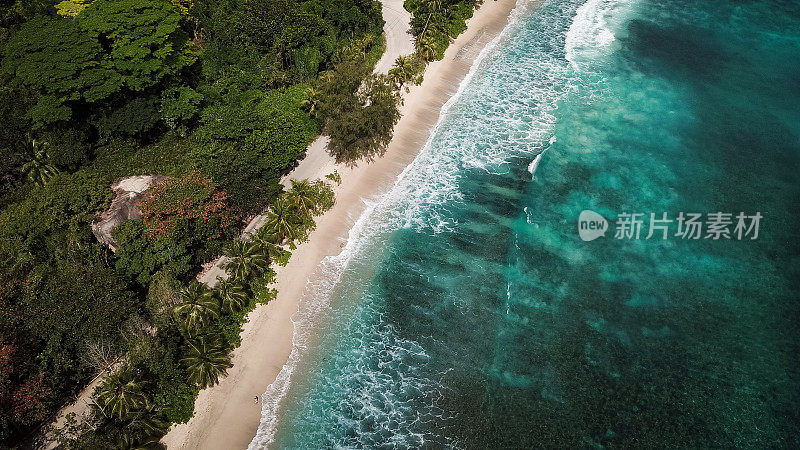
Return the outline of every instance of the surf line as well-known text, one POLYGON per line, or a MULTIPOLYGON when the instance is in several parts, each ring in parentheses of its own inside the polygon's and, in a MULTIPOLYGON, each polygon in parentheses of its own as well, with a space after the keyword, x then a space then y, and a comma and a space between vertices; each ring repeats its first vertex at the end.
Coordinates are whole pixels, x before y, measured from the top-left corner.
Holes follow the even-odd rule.
POLYGON ((548 145, 543 151, 536 155, 536 156, 530 164, 529 163, 528 170, 531 174, 533 179, 535 179, 535 173, 538 167, 542 157, 547 150, 556 142, 556 138, 554 135, 549 141, 548 145))

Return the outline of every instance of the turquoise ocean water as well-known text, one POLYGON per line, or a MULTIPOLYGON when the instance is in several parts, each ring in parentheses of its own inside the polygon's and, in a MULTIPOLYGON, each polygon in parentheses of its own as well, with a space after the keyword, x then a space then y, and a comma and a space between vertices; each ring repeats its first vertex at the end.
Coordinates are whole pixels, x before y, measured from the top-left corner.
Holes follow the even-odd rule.
POLYGON ((636 0, 547 1, 538 8, 521 0, 505 32, 484 51, 456 97, 448 103, 427 145, 389 191, 373 200, 352 231, 343 254, 324 261, 325 276, 308 289, 296 318, 295 348, 286 367, 264 396, 264 417, 251 448, 438 448, 444 446, 471 448, 800 448, 800 294, 800 3, 788 1, 636 0), (640 239, 614 239, 614 219, 622 212, 676 216, 681 212, 762 214, 758 239, 681 239, 673 222, 669 239, 645 239, 647 222, 640 239), (586 243, 577 236, 578 215, 588 208, 610 219, 612 228, 605 236, 586 243))

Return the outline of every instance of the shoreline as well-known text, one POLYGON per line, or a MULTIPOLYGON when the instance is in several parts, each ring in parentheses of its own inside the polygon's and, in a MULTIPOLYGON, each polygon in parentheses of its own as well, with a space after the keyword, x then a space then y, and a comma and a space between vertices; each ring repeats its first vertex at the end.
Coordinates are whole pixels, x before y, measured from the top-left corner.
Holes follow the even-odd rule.
POLYGON ((317 228, 310 234, 308 242, 298 245, 286 267, 276 267, 278 296, 266 305, 260 305, 250 313, 241 333, 242 343, 233 353, 233 366, 218 385, 201 391, 195 403, 195 416, 187 423, 173 426, 162 441, 169 449, 246 448, 256 434, 261 418, 261 403, 254 403, 254 396, 261 396, 277 377, 290 355, 294 330, 292 319, 309 280, 313 280, 323 258, 339 254, 350 229, 366 207, 364 200, 378 195, 391 186, 402 171, 419 153, 439 119, 441 108, 456 92, 481 50, 505 28, 517 0, 494 0, 485 2, 467 23, 468 27, 448 48, 443 59, 429 64, 425 71, 423 84, 410 88, 401 107, 402 117, 395 127, 394 135, 385 155, 370 163, 361 162, 355 167, 336 166, 317 152, 325 150, 325 138, 318 138, 312 145, 305 159, 281 183, 287 183, 290 178, 321 178, 337 169, 342 178, 342 184, 334 187, 336 202, 333 208, 317 219, 317 228))

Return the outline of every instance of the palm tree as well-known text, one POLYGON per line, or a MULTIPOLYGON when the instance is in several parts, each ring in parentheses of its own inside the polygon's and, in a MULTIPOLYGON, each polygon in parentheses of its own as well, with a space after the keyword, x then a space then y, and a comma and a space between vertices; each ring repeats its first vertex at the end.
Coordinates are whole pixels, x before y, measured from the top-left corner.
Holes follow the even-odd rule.
POLYGON ((201 389, 218 383, 220 377, 227 375, 227 369, 231 367, 230 356, 226 347, 217 342, 210 341, 203 338, 197 338, 199 339, 189 340, 184 348, 184 357, 181 361, 187 367, 189 374, 188 378, 190 382, 198 385, 201 389))
POLYGON ((161 437, 170 425, 153 405, 149 405, 148 407, 134 414, 132 418, 123 424, 123 430, 117 440, 114 448, 119 450, 150 449, 158 449, 163 448, 158 443, 161 437))
POLYGON ((113 450, 139 450, 144 448, 137 443, 137 438, 133 433, 126 430, 121 431, 121 432, 113 446, 113 450))
POLYGON ((174 313, 179 317, 183 319, 183 323, 189 335, 196 335, 208 322, 213 317, 217 317, 219 310, 219 304, 210 291, 202 284, 196 281, 192 281, 189 286, 181 290, 182 303, 174 308, 174 313))
POLYGON ((288 263, 288 259, 291 257, 291 252, 275 244, 274 234, 267 231, 262 227, 255 239, 269 258, 271 262, 275 262, 279 265, 284 266, 288 263))
POLYGON ((430 12, 426 20, 426 23, 420 35, 420 38, 424 37, 426 31, 428 27, 432 14, 436 11, 441 8, 442 0, 428 0, 430 12))
POLYGON ((163 446, 159 444, 160 438, 159 436, 149 436, 147 435, 141 436, 135 433, 125 429, 120 434, 112 448, 115 450, 150 450, 163 449, 163 446))
POLYGON ((299 181, 291 180, 292 186, 291 190, 288 192, 288 196, 291 202, 296 205, 299 210, 303 212, 316 212, 317 208, 317 203, 313 185, 306 179, 299 181))
POLYGON ((227 250, 225 255, 230 259, 224 263, 223 267, 232 279, 239 281, 243 281, 248 279, 252 276, 257 276, 263 274, 268 269, 270 261, 268 255, 257 241, 252 241, 236 240, 227 250))
POLYGON ((400 88, 404 85, 405 81, 405 75, 401 69, 397 67, 392 67, 389 71, 387 75, 390 83, 393 88, 400 88))
POLYGON ((266 243, 276 245, 280 243, 280 237, 274 232, 267 227, 263 226, 257 230, 256 239, 262 247, 267 248, 263 245, 266 243))
POLYGON ((31 160, 22 166, 21 170, 25 173, 30 181, 40 186, 45 185, 53 177, 59 173, 58 169, 47 163, 48 157, 45 147, 42 143, 32 140, 31 143, 33 156, 31 160))
POLYGON ((244 309, 249 303, 248 295, 241 282, 235 281, 231 279, 219 279, 219 284, 217 290, 217 294, 221 301, 223 308, 231 313, 235 313, 244 309))
POLYGON ((360 39, 351 40, 348 45, 341 49, 338 53, 338 61, 349 60, 356 60, 358 61, 366 59, 366 48, 375 36, 369 34, 360 39))
POLYGON ((310 117, 316 117, 318 111, 320 106, 320 102, 319 91, 313 87, 309 87, 306 92, 306 97, 301 103, 301 107, 308 113, 310 117))
POLYGON ((124 368, 109 376, 103 383, 96 394, 96 404, 102 413, 107 417, 123 418, 133 411, 143 408, 147 405, 147 399, 141 388, 141 385, 134 379, 133 374, 129 369, 124 368))
POLYGON ((427 61, 431 61, 435 59, 436 55, 436 44, 433 38, 427 36, 425 37, 421 37, 417 40, 418 52, 421 57, 427 61))
POLYGON ((331 70, 327 70, 320 72, 318 76, 321 81, 323 82, 327 82, 331 81, 334 77, 334 72, 331 70))
POLYGON ((395 61, 394 67, 389 71, 388 75, 392 86, 402 87, 407 81, 411 79, 413 72, 412 64, 410 56, 399 56, 395 61))
POLYGON ((296 235, 296 227, 298 223, 298 218, 295 210, 290 203, 280 196, 272 204, 267 214, 267 220, 266 225, 268 230, 280 237, 280 243, 287 239, 293 240, 296 235))

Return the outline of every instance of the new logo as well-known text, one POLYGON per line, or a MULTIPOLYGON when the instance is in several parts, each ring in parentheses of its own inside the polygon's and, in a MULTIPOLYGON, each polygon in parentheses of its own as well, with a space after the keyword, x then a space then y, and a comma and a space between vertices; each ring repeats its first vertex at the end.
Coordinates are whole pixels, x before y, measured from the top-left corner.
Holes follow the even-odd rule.
POLYGON ((608 229, 608 222, 603 216, 591 210, 584 210, 579 214, 578 225, 578 230, 580 238, 584 241, 592 241, 602 236, 604 237, 606 232, 608 229))

